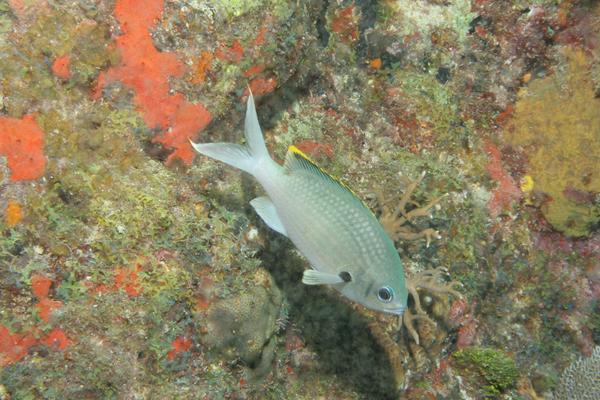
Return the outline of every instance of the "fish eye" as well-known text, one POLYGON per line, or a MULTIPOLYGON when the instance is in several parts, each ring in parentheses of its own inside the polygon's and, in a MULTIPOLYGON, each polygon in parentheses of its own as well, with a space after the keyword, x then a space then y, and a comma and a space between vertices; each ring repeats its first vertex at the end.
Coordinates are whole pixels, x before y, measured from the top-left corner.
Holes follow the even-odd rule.
POLYGON ((394 294, 393 289, 387 286, 383 286, 378 290, 377 295, 378 299, 383 302, 388 302, 392 301, 394 294))

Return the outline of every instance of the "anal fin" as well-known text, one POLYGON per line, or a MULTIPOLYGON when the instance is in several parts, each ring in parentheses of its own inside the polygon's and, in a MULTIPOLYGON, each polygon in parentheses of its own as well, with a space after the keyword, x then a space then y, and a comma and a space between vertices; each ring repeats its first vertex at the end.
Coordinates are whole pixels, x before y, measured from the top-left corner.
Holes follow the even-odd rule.
POLYGON ((269 227, 278 232, 286 236, 287 234, 283 225, 277 213, 275 206, 269 198, 265 196, 261 196, 254 199, 249 202, 261 218, 269 227))

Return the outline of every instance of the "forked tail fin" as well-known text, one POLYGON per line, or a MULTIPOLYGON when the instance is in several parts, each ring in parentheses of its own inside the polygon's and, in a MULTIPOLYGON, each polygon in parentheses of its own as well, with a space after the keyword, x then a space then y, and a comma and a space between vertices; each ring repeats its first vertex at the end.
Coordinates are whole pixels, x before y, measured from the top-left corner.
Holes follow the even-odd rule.
POLYGON ((252 93, 250 92, 247 102, 244 131, 245 133, 246 145, 242 145, 230 143, 191 143, 194 149, 198 152, 204 155, 223 162, 252 174, 254 174, 255 167, 260 160, 269 156, 258 120, 252 93))

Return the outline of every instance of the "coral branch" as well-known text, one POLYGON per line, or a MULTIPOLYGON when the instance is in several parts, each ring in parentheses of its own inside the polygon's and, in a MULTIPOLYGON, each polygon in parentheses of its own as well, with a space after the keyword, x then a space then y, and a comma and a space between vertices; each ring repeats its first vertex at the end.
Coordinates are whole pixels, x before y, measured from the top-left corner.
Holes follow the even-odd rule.
POLYGON ((435 326, 436 322, 431 319, 421 305, 419 290, 424 290, 436 297, 443 299, 447 296, 453 296, 457 298, 462 298, 462 294, 455 290, 454 287, 461 284, 459 282, 445 281, 444 278, 447 274, 447 270, 440 268, 436 269, 428 269, 414 274, 407 279, 407 289, 414 302, 415 315, 410 309, 407 309, 403 317, 402 322, 405 327, 416 343, 419 344, 419 336, 414 326, 413 321, 418 320, 423 320, 435 326))
POLYGON ((407 185, 406 190, 394 208, 387 206, 393 199, 387 199, 381 190, 376 190, 375 192, 381 213, 379 220, 386 231, 394 241, 403 240, 415 240, 425 238, 428 247, 433 239, 439 239, 440 235, 436 230, 429 228, 418 231, 407 224, 412 224, 415 219, 421 217, 428 216, 430 209, 436 205, 444 196, 437 197, 425 205, 421 206, 411 200, 416 188, 421 182, 425 175, 423 172, 416 180, 411 181, 406 178, 402 177, 407 185), (417 207, 409 211, 406 210, 409 204, 417 207))

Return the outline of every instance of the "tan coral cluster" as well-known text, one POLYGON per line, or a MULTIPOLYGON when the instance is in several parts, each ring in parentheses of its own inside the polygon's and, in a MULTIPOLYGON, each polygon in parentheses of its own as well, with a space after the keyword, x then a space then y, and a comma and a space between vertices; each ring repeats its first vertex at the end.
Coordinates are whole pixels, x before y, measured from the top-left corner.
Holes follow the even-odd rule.
MULTIPOLYGON (((463 298, 456 288, 460 283, 448 280, 448 271, 442 268, 436 268, 410 273, 407 277, 407 287, 412 303, 399 321, 395 317, 367 311, 372 321, 369 325, 372 334, 387 354, 399 389, 405 386, 408 374, 419 374, 428 372, 433 364, 437 361, 450 344, 448 340, 450 323, 448 319, 451 305, 450 298, 463 298)), ((441 196, 422 206, 411 200, 415 190, 424 177, 423 173, 419 178, 413 181, 405 179, 406 189, 400 200, 396 202, 394 207, 390 207, 391 199, 387 199, 379 192, 377 196, 381 211, 380 222, 394 241, 426 239, 428 246, 432 239, 440 239, 439 233, 430 227, 419 231, 414 227, 413 219, 429 216, 430 210, 440 201, 441 196), (407 211, 409 205, 416 207, 407 211)))
POLYGON ((426 174, 423 172, 418 179, 411 181, 408 178, 400 176, 406 185, 406 190, 401 198, 392 209, 388 204, 396 199, 387 199, 381 190, 376 191, 377 199, 381 213, 379 221, 395 243, 400 240, 417 240, 423 238, 427 240, 428 247, 432 239, 439 239, 440 237, 438 232, 430 228, 419 230, 414 229, 410 224, 413 220, 419 217, 429 216, 430 209, 440 201, 441 197, 432 200, 423 207, 411 201, 413 193, 426 174), (411 204, 417 207, 407 212, 407 206, 411 204))
POLYGON ((434 305, 433 313, 440 317, 449 311, 450 307, 449 296, 453 296, 456 298, 462 298, 462 295, 453 288, 460 284, 457 282, 444 282, 444 276, 448 275, 445 269, 437 268, 439 269, 429 269, 418 272, 407 278, 407 287, 414 303, 414 313, 409 307, 403 315, 402 322, 405 327, 416 343, 420 344, 419 335, 414 326, 414 321, 421 321, 435 326, 436 324, 428 315, 422 306, 419 291, 425 291, 436 298, 434 305))

